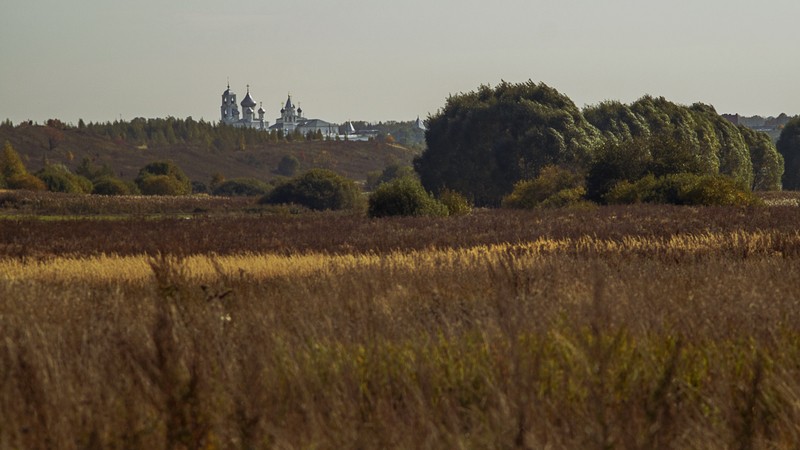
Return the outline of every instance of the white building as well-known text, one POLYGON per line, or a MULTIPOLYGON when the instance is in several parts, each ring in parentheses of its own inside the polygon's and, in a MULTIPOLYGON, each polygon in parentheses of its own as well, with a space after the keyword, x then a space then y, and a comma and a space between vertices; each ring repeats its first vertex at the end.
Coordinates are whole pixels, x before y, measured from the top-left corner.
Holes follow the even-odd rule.
POLYGON ((291 95, 289 95, 284 107, 280 111, 282 116, 277 118, 275 124, 268 128, 271 130, 282 130, 284 134, 288 134, 297 132, 303 135, 314 134, 320 133, 323 137, 332 137, 338 135, 338 125, 319 119, 308 119, 302 116, 302 109, 295 107, 292 101, 291 95))
POLYGON ((303 135, 314 134, 320 134, 324 137, 334 137, 338 135, 339 127, 335 124, 319 119, 308 119, 302 116, 302 109, 294 106, 290 94, 281 112, 281 117, 277 118, 275 125, 269 126, 269 122, 264 119, 265 111, 262 106, 255 112, 256 102, 250 94, 248 84, 245 98, 237 105, 237 97, 229 85, 222 95, 221 114, 221 123, 239 128, 249 128, 267 131, 278 130, 282 131, 284 135, 297 132, 303 135), (241 106, 241 117, 239 107, 241 106))
POLYGON ((249 92, 249 84, 247 87, 247 93, 241 104, 243 114, 241 118, 236 99, 236 94, 232 92, 229 85, 222 95, 221 114, 221 123, 239 128, 250 128, 262 130, 267 130, 269 127, 269 122, 264 120, 265 111, 262 106, 256 111, 254 110, 256 103, 249 92))

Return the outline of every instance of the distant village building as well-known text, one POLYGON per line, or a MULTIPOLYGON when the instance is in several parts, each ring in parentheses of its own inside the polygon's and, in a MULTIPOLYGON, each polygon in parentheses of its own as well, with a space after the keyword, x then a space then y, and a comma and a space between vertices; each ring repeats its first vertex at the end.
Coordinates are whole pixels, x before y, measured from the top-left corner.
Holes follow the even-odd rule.
POLYGON ((269 126, 269 122, 264 120, 265 111, 262 106, 257 111, 253 110, 256 104, 249 91, 249 84, 247 87, 247 92, 245 97, 241 103, 243 114, 241 118, 236 99, 236 94, 230 88, 229 83, 227 88, 222 94, 221 117, 221 123, 239 128, 250 128, 262 130, 267 130, 269 126))
POLYGON ((281 130, 286 134, 297 132, 303 135, 314 134, 320 134, 325 137, 333 137, 338 135, 339 129, 338 125, 319 119, 308 119, 302 116, 302 109, 295 106, 292 101, 291 95, 289 95, 284 106, 280 111, 282 116, 276 119, 276 123, 269 128, 269 130, 281 130))
POLYGON ((746 127, 756 131, 767 133, 771 138, 773 143, 777 143, 783 127, 793 118, 782 113, 777 117, 769 117, 755 116, 749 117, 736 114, 722 114, 722 116, 733 124, 746 127))
POLYGON ((420 130, 425 131, 426 129, 426 128, 423 121, 420 120, 419 116, 417 116, 417 118, 415 122, 415 127, 420 130))
POLYGON ((266 112, 261 105, 258 110, 253 109, 258 105, 251 95, 248 84, 246 94, 241 103, 237 103, 237 96, 229 87, 222 93, 221 115, 221 123, 239 128, 248 128, 269 131, 281 131, 285 134, 298 133, 305 135, 312 134, 320 134, 324 137, 336 137, 339 133, 338 125, 319 119, 308 119, 303 117, 301 108, 296 108, 292 101, 291 95, 289 95, 284 107, 280 110, 281 115, 273 126, 269 126, 269 122, 264 117, 266 112), (241 106, 241 115, 238 107, 241 106))
MULTIPOLYGON (((328 139, 336 138, 357 141, 367 141, 377 138, 381 133, 378 129, 364 128, 356 130, 351 122, 346 122, 343 126, 320 119, 309 119, 303 116, 303 110, 295 106, 289 93, 284 105, 280 110, 280 115, 271 127, 265 117, 266 112, 262 106, 255 110, 257 104, 250 93, 248 84, 245 98, 237 104, 237 95, 231 90, 229 82, 227 88, 223 93, 220 109, 221 114, 220 123, 239 128, 247 128, 265 131, 281 132, 284 136, 295 133, 305 136, 311 135, 328 139)), ((424 123, 418 116, 413 126, 417 130, 426 131, 424 123)))

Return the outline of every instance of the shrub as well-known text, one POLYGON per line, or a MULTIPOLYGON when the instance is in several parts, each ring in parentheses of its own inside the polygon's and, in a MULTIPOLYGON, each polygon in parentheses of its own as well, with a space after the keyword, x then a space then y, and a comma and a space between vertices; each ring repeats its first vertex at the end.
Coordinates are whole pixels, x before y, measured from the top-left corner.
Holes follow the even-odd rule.
POLYGON ((94 183, 94 187, 92 193, 98 195, 112 196, 121 195, 130 195, 133 193, 130 186, 122 180, 111 176, 102 176, 94 183))
POLYGON ((238 178, 225 181, 218 185, 212 192, 213 195, 218 196, 262 196, 269 192, 272 188, 269 184, 253 178, 238 178))
POLYGON ((690 186, 683 194, 683 198, 686 204, 699 205, 740 206, 747 206, 761 203, 761 201, 750 191, 739 184, 733 179, 729 177, 720 175, 718 176, 701 176, 698 181, 690 186))
POLYGON ((52 164, 47 166, 35 174, 36 176, 43 181, 48 190, 53 192, 76 193, 91 193, 93 189, 92 182, 85 177, 74 174, 65 166, 61 164, 52 164))
POLYGON ((261 198, 260 204, 285 204, 292 203, 304 206, 314 210, 333 210, 352 209, 358 206, 361 195, 359 188, 354 182, 329 170, 323 169, 313 169, 278 186, 268 194, 261 198))
POLYGON ((192 189, 192 193, 195 194, 210 194, 209 189, 205 182, 199 181, 192 181, 191 183, 192 189))
POLYGON ((365 188, 370 191, 374 190, 383 183, 389 182, 398 178, 409 176, 416 178, 416 174, 411 166, 402 166, 398 164, 390 164, 381 171, 375 171, 367 173, 367 178, 365 188))
POLYGON ((651 203, 691 205, 744 206, 758 204, 759 200, 748 190, 731 178, 723 175, 700 175, 688 173, 679 173, 656 178, 652 174, 634 182, 623 181, 614 186, 606 196, 606 202, 616 204, 651 203))
POLYGON ((174 178, 167 175, 150 175, 138 181, 138 187, 143 195, 172 196, 187 195, 186 187, 174 178))
POLYGON ((470 201, 463 195, 455 191, 448 189, 444 189, 439 195, 439 201, 446 206, 450 215, 465 215, 470 213, 473 207, 470 201))
POLYGON ((148 164, 140 170, 135 182, 144 195, 186 195, 192 192, 191 182, 182 170, 171 161, 160 161, 148 164), (146 180, 153 177, 157 179, 148 181, 146 180))
POLYGON ((12 176, 6 180, 7 186, 10 189, 24 190, 39 191, 46 190, 46 187, 42 180, 31 174, 26 173, 12 176))
POLYGON ((513 192, 503 199, 502 206, 517 209, 530 209, 538 207, 561 207, 580 201, 585 195, 584 181, 582 176, 572 171, 554 166, 546 166, 540 172, 539 176, 532 180, 521 181, 515 184, 513 192))
POLYGON ((427 192, 419 181, 412 177, 402 177, 387 183, 381 184, 370 197, 368 213, 370 217, 401 216, 448 216, 448 207, 436 200, 427 192))
POLYGON ((299 160, 295 156, 291 155, 286 155, 281 158, 277 167, 277 172, 278 174, 291 177, 295 175, 300 165, 299 160))

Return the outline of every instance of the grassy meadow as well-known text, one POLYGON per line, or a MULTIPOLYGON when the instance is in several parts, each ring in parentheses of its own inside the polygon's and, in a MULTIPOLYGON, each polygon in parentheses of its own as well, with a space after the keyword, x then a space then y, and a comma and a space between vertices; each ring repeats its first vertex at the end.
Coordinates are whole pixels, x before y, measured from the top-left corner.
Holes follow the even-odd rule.
POLYGON ((220 448, 694 448, 795 449, 800 441, 800 209, 779 198, 771 206, 747 209, 637 206, 534 211, 476 211, 467 217, 371 219, 352 214, 256 210, 247 206, 191 206, 158 211, 159 216, 104 220, 101 206, 88 212, 99 217, 66 220, 64 211, 8 212, 0 222, 0 449, 33 448, 220 448), (36 213, 60 217, 42 221, 36 213))

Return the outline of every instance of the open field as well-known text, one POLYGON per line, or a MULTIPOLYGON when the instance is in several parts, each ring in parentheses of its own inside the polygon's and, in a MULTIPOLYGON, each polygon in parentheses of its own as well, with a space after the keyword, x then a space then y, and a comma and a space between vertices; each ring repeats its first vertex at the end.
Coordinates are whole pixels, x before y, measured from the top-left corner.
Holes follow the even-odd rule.
POLYGON ((229 213, 192 214, 190 219, 42 220, 29 216, 0 220, 0 448, 791 448, 800 441, 800 212, 793 206, 747 209, 634 206, 533 212, 479 211, 467 217, 372 220, 349 214, 229 213))

